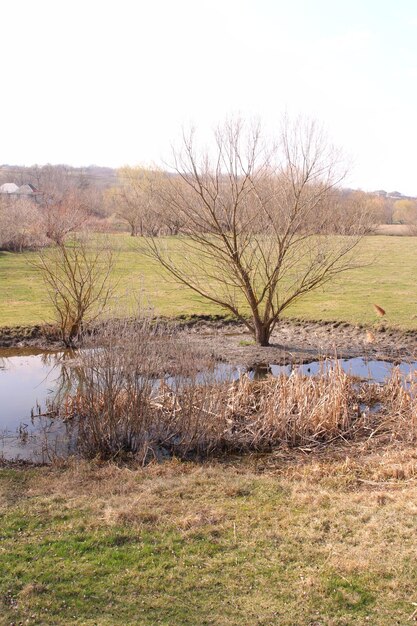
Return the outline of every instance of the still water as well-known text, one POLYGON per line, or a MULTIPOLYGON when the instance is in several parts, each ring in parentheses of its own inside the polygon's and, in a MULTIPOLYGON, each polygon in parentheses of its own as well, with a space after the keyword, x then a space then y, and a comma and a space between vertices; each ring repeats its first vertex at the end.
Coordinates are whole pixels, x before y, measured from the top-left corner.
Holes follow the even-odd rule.
POLYGON ((48 414, 48 401, 53 399, 62 383, 64 368, 67 370, 68 355, 62 352, 42 352, 22 350, 18 351, 0 350, 0 456, 9 459, 21 459, 47 463, 55 455, 66 454, 70 440, 65 425, 48 414))
MULTIPOLYGON (((72 440, 70 428, 61 421, 48 414, 50 402, 56 398, 59 394, 63 395, 77 384, 75 356, 68 352, 50 352, 21 350, 0 350, 0 457, 8 459, 20 459, 41 462, 48 462, 55 456, 64 456, 70 452, 72 440)), ((314 362, 294 366, 268 364, 258 365, 248 369, 242 367, 223 364, 218 365, 209 378, 219 381, 235 380, 246 371, 251 378, 260 379, 269 374, 276 376, 282 373, 290 374, 295 368, 307 375, 313 375, 332 365, 334 361, 314 362)), ((376 382, 381 383, 389 376, 395 366, 391 362, 381 361, 367 361, 362 358, 338 360, 342 367, 347 373, 376 382)), ((417 369, 417 362, 404 363, 398 366, 402 374, 406 376, 417 369)))

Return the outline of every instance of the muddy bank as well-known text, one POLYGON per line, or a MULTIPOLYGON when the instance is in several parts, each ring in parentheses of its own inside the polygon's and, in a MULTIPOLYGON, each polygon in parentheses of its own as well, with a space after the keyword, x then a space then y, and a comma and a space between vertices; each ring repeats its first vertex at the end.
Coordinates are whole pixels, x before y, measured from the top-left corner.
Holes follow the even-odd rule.
POLYGON ((381 360, 395 361, 414 360, 417 356, 417 331, 401 331, 387 328, 381 324, 378 328, 369 328, 338 322, 311 322, 291 320, 282 320, 272 335, 270 347, 258 347, 245 327, 240 325, 231 326, 226 324, 201 322, 192 325, 186 331, 191 341, 200 349, 227 363, 249 367, 255 364, 272 363, 277 364, 306 362, 326 357, 347 359, 357 357, 381 360))
MULTIPOLYGON (((8 326, 0 327, 0 349, 15 348, 29 348, 41 350, 62 350, 63 346, 59 329, 56 325, 50 324, 41 324, 30 326, 8 326)), ((206 324, 213 325, 213 328, 225 326, 232 327, 237 325, 237 321, 221 315, 202 315, 184 316, 186 315, 173 318, 157 318, 163 322, 167 322, 184 329, 190 328, 197 324, 206 324)))
MULTIPOLYGON (((342 322, 317 322, 294 320, 284 320, 279 323, 273 334, 270 347, 260 347, 255 344, 250 334, 244 326, 221 316, 197 316, 172 320, 200 351, 232 365, 241 365, 249 367, 255 364, 272 363, 277 364, 306 362, 325 357, 353 358, 359 356, 371 359, 397 361, 417 359, 417 330, 403 331, 387 327, 382 323, 377 327, 356 326, 342 322)), ((31 327, 5 327, 0 329, 0 348, 36 348, 41 350, 62 349, 57 328, 39 325, 31 327)))
POLYGON ((35 348, 41 350, 45 350, 57 348, 62 348, 62 343, 60 342, 59 329, 51 325, 36 325, 28 326, 0 327, 0 348, 35 348))

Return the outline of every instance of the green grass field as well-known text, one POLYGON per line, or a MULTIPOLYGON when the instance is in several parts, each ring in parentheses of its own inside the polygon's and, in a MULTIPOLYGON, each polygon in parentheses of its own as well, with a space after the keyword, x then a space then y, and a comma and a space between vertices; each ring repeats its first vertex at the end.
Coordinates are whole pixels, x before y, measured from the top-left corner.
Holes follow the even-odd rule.
POLYGON ((383 453, 370 461, 364 454, 359 462, 349 457, 328 464, 299 458, 292 467, 265 456, 261 472, 254 463, 198 465, 173 461, 133 471, 109 465, 79 464, 68 468, 6 469, 0 470, 0 624, 132 626, 250 626, 390 626, 407 624, 416 607, 417 571, 415 567, 415 521, 416 483, 408 472, 398 479, 398 468, 417 469, 411 450, 391 457, 383 453))
MULTIPOLYGON (((357 251, 368 265, 341 276, 338 281, 310 294, 286 312, 286 316, 315 320, 341 320, 354 323, 372 324, 376 319, 371 303, 377 303, 386 310, 386 324, 406 329, 417 328, 417 238, 405 237, 371 236, 365 239, 357 251)), ((176 284, 152 261, 139 252, 137 241, 126 235, 114 235, 113 240, 120 251, 115 274, 120 281, 118 288, 118 303, 132 301, 134 293, 139 294, 154 308, 156 313, 168 316, 223 313, 220 309, 184 287, 176 284)), ((42 283, 36 271, 28 262, 33 252, 26 255, 0 252, 0 325, 27 325, 50 321, 50 311, 42 283)), ((173 238, 170 244, 175 247, 179 243, 173 238)))

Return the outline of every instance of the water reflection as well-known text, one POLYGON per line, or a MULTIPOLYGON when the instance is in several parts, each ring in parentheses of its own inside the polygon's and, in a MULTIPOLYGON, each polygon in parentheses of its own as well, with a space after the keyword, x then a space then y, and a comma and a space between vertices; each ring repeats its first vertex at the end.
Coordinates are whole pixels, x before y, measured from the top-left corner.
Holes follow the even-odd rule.
POLYGON ((48 462, 55 456, 61 456, 68 453, 73 439, 70 426, 54 418, 54 412, 51 405, 52 400, 59 400, 77 385, 77 375, 80 369, 73 367, 74 354, 69 351, 63 352, 35 352, 23 351, 19 354, 9 351, 2 351, 0 358, 0 455, 8 459, 16 458, 41 462, 48 462))
POLYGON ((262 380, 268 377, 272 372, 272 364, 256 364, 248 369, 248 373, 251 379, 256 380, 262 380))
MULTIPOLYGON (((56 352, 1 350, 0 355, 0 454, 9 459, 14 458, 28 459, 46 462, 56 455, 65 455, 71 450, 75 434, 71 426, 54 417, 53 402, 60 403, 67 394, 83 385, 83 370, 79 365, 76 355, 73 351, 56 352)), ((200 373, 197 377, 198 382, 230 381, 237 380, 245 371, 252 380, 261 380, 270 375, 277 376, 283 374, 290 375, 293 370, 308 375, 312 375, 322 372, 335 365, 334 361, 316 361, 299 365, 280 365, 265 363, 256 364, 249 368, 227 364, 218 364, 214 370, 200 373)), ((362 358, 338 360, 344 371, 353 375, 381 383, 390 375, 396 366, 390 362, 380 361, 368 361, 362 358)), ((398 366, 401 373, 406 376, 417 369, 417 362, 403 363, 398 366)), ((166 384, 174 387, 185 383, 168 375, 164 380, 166 384)))

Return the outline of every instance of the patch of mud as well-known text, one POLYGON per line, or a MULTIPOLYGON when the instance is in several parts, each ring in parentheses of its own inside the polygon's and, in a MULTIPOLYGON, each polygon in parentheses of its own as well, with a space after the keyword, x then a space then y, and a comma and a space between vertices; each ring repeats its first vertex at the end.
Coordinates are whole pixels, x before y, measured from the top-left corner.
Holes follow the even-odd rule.
MULTIPOLYGON (((417 331, 401 331, 381 325, 377 328, 369 328, 359 325, 355 326, 344 322, 320 322, 293 320, 282 320, 277 326, 271 338, 271 345, 267 347, 260 347, 256 345, 246 327, 234 321, 224 319, 219 316, 196 316, 192 318, 170 320, 177 324, 201 353, 230 364, 248 367, 258 364, 272 363, 277 364, 304 363, 327 358, 336 358, 348 359, 357 357, 395 362, 417 359, 417 331)), ((4 328, 0 329, 0 348, 36 348, 44 350, 62 349, 57 330, 50 326, 4 328)))
POLYGON ((357 357, 373 360, 400 361, 415 360, 417 356, 417 331, 403 332, 381 326, 377 329, 369 329, 344 323, 305 322, 284 320, 279 323, 271 338, 271 345, 267 347, 260 347, 255 344, 250 334, 244 326, 203 322, 197 323, 184 330, 192 342, 198 349, 211 355, 218 360, 237 365, 248 367, 258 364, 272 363, 276 364, 303 363, 326 358, 336 358, 349 359, 357 357))
POLYGON ((0 348, 35 348, 42 350, 62 347, 62 343, 60 342, 58 329, 50 325, 36 325, 32 326, 26 326, 4 327, 0 327, 0 348))

